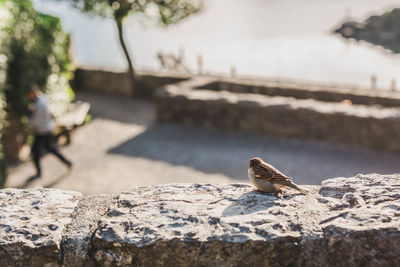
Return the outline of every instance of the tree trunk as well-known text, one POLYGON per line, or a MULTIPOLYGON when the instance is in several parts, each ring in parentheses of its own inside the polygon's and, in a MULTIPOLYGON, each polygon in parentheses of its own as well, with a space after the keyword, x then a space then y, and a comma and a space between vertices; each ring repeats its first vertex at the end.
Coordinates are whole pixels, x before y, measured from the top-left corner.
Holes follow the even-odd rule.
POLYGON ((131 93, 133 97, 135 96, 136 92, 136 82, 135 71, 133 66, 132 61, 126 46, 123 34, 123 28, 122 19, 116 18, 115 19, 118 30, 119 40, 124 53, 126 59, 128 63, 128 73, 130 80, 131 93))

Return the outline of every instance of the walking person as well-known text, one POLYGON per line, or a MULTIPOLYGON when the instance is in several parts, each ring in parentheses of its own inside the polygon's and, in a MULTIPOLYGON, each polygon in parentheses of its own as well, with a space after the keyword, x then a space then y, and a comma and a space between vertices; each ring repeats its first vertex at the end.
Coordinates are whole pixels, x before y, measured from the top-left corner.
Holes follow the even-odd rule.
POLYGON ((28 99, 34 103, 34 107, 31 118, 31 122, 33 126, 34 132, 34 140, 32 148, 32 155, 34 164, 36 169, 36 174, 30 178, 33 179, 41 177, 40 159, 46 151, 51 153, 58 157, 68 168, 72 167, 71 161, 66 158, 60 152, 55 142, 53 134, 54 129, 55 125, 51 112, 50 112, 47 98, 35 85, 31 85, 28 90, 28 99))

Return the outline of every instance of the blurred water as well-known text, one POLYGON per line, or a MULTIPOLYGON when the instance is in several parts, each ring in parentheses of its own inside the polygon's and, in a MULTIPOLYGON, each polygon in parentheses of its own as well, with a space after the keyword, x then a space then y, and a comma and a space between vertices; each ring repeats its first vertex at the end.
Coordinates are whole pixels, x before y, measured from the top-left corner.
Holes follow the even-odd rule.
MULTIPOLYGON (((186 64, 196 72, 196 56, 202 53, 205 71, 228 74, 231 66, 235 67, 239 76, 261 76, 269 78, 282 78, 330 83, 355 84, 365 86, 369 85, 371 75, 378 76, 378 87, 389 88, 393 78, 400 78, 400 57, 392 54, 382 48, 365 43, 346 40, 329 32, 349 16, 353 19, 361 20, 373 14, 379 14, 400 4, 397 0, 259 0, 206 0, 204 12, 188 19, 180 24, 166 28, 161 28, 148 21, 132 16, 126 22, 126 35, 130 50, 133 54, 136 68, 158 70, 160 68, 155 54, 159 51, 178 53, 179 48, 184 48, 186 64)), ((100 18, 83 14, 64 3, 45 0, 35 0, 35 7, 41 11, 61 17, 65 29, 72 34, 76 63, 83 65, 114 67, 126 67, 118 41, 115 27, 112 20, 100 18)))

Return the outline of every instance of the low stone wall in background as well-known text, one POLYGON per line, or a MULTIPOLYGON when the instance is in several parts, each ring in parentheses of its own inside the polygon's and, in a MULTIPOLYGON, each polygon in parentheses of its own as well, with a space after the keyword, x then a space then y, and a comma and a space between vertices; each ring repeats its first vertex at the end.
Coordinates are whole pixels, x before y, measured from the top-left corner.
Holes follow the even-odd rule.
POLYGON ((258 192, 248 184, 213 185, 209 184, 178 184, 138 187, 116 195, 104 195, 84 196, 77 192, 48 189, 21 190, 15 189, 0 189, 0 266, 228 266, 396 266, 400 261, 400 175, 385 175, 369 174, 346 178, 336 178, 323 181, 321 186, 304 186, 311 192, 306 196, 289 190, 281 200, 272 195, 258 192))
MULTIPOLYGON (((329 142, 359 145, 370 148, 396 152, 400 152, 400 92, 393 92, 301 83, 239 79, 208 76, 182 76, 163 73, 137 71, 137 77, 138 81, 137 96, 156 100, 158 117, 160 121, 176 122, 200 126, 215 127, 237 131, 243 131, 329 142)), ((131 92, 129 86, 129 76, 124 72, 79 68, 76 72, 74 83, 74 89, 130 96, 131 92)))
MULTIPOLYGON (((319 84, 284 81, 280 81, 249 79, 242 79, 222 77, 206 76, 188 76, 162 72, 143 71, 137 70, 138 85, 137 92, 138 97, 152 98, 157 90, 166 85, 173 84, 191 79, 197 79, 201 78, 204 82, 199 88, 217 91, 228 91, 236 93, 250 93, 267 95, 272 96, 281 96, 292 97, 300 99, 312 99, 329 102, 339 102, 345 100, 350 100, 353 104, 380 105, 390 107, 400 107, 400 92, 377 90, 363 89, 345 86, 335 86, 319 84)), ((127 73, 121 70, 113 69, 99 69, 80 67, 75 71, 75 78, 72 83, 75 90, 85 90, 94 92, 109 93, 128 96, 131 95, 129 79, 127 73)))
POLYGON ((249 93, 273 96, 278 96, 293 97, 299 99, 313 99, 326 102, 333 102, 350 101, 354 104, 371 105, 379 105, 389 107, 400 107, 400 92, 393 91, 373 90, 366 88, 362 89, 346 87, 312 84, 278 81, 263 81, 239 79, 234 79, 222 78, 216 79, 210 78, 210 82, 197 89, 205 89, 217 91, 228 91, 236 93, 249 93))
MULTIPOLYGON (((168 85, 157 94, 157 114, 159 121, 176 122, 185 124, 244 131, 313 140, 358 145, 370 148, 396 152, 400 152, 400 107, 392 108, 375 105, 355 105, 350 103, 334 102, 325 102, 312 99, 299 99, 292 97, 270 96, 263 94, 250 94, 231 92, 239 90, 233 89, 226 91, 201 89, 209 86, 209 78, 204 77, 186 81, 173 85, 168 85)), ((221 90, 225 84, 223 82, 221 90)))
MULTIPOLYGON (((75 77, 72 83, 73 88, 76 90, 84 90, 93 92, 106 93, 125 96, 130 96, 132 95, 128 73, 123 71, 114 69, 97 69, 81 67, 75 71, 75 77)), ((137 81, 136 96, 144 98, 152 98, 156 90, 167 84, 171 84, 189 79, 189 77, 162 73, 143 71, 137 71, 136 75, 137 81)))

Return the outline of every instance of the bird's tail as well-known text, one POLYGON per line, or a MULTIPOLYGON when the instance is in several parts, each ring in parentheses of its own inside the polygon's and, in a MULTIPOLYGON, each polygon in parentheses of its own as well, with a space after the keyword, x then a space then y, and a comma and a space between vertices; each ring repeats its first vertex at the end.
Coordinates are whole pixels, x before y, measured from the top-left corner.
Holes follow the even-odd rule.
POLYGON ((287 179, 285 182, 285 186, 292 188, 304 194, 308 194, 308 191, 300 187, 294 183, 291 179, 287 179))

